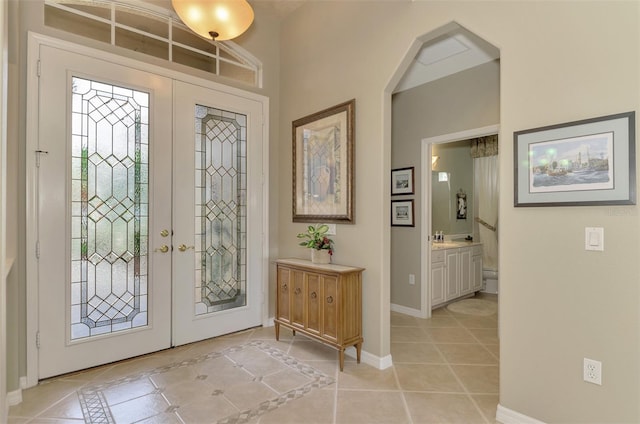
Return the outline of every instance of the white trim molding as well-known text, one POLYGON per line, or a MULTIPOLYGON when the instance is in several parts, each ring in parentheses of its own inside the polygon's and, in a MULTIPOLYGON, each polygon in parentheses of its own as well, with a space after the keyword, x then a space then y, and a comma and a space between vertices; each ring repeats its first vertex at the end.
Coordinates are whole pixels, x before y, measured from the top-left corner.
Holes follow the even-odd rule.
MULTIPOLYGON (((379 357, 363 350, 361 353, 361 362, 381 370, 391 367, 393 365, 391 355, 388 355, 384 357, 379 357)), ((355 347, 351 346, 345 350, 345 355, 351 358, 357 358, 357 353, 355 347)), ((263 322, 263 327, 270 327, 274 326, 274 317, 270 317, 266 322, 263 322)))
MULTIPOLYGON (((431 183, 432 155, 432 145, 437 144, 452 142, 496 134, 500 134, 500 126, 497 124, 478 128, 474 128, 454 133, 445 134, 437 136, 425 138, 421 140, 422 193, 421 216, 421 240, 430 240, 430 234, 432 233, 431 222, 431 195, 430 191, 431 183)), ((431 250, 428 243, 421 243, 421 258, 425 258, 421 263, 421 290, 422 294, 421 305, 421 309, 422 315, 426 318, 431 317, 431 287, 430 274, 431 250)))
MULTIPOLYGON (((380 357, 372 354, 363 350, 361 353, 361 363, 369 365, 379 370, 383 370, 392 366, 393 364, 391 354, 384 357, 380 357)), ((356 358, 356 351, 355 347, 350 347, 345 350, 345 355, 352 358, 356 358)))
POLYGON ((20 404, 22 401, 22 389, 18 389, 7 393, 6 400, 7 405, 10 407, 10 406, 14 406, 20 404))
POLYGON ((401 313, 407 315, 419 318, 427 318, 429 317, 425 315, 421 309, 416 309, 407 307, 402 305, 394 304, 392 303, 390 306, 390 310, 393 312, 401 313))
POLYGON ((501 423, 506 424, 546 424, 541 421, 504 407, 498 403, 496 414, 496 420, 501 423))

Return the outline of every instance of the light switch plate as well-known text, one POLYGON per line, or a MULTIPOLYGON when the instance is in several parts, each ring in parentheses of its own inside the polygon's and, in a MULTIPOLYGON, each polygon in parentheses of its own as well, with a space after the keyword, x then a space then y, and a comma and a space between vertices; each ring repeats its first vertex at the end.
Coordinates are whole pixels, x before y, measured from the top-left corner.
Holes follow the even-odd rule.
POLYGON ((598 251, 604 251, 604 228, 600 227, 585 227, 585 250, 598 251))
POLYGON ((326 224, 329 228, 326 234, 329 235, 336 235, 336 224, 326 224))

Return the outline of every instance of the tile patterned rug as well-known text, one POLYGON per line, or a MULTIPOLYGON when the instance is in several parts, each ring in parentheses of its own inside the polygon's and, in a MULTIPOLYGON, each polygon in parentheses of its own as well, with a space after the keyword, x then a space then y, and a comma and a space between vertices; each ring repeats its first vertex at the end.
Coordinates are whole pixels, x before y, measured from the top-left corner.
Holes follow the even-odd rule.
POLYGON ((283 405, 290 401, 304 396, 313 390, 333 384, 334 379, 262 341, 253 341, 121 378, 115 380, 86 387, 77 392, 86 423, 161 422, 241 424, 283 405))

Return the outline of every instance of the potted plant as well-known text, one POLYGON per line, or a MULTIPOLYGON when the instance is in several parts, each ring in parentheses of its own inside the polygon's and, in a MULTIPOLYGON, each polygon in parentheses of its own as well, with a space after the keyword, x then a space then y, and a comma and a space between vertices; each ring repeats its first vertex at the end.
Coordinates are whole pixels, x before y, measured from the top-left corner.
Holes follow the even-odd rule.
POLYGON ((312 249, 311 258, 313 263, 330 263, 331 256, 333 252, 333 241, 325 235, 330 228, 325 224, 319 224, 315 226, 309 225, 307 231, 298 234, 297 238, 307 240, 299 242, 299 245, 312 249))

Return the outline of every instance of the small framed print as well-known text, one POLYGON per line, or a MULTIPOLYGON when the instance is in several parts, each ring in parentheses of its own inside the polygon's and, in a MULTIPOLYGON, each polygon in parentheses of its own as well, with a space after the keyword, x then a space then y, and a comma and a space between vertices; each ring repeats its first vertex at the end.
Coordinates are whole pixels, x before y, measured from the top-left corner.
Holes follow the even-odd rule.
POLYGON ((409 195, 414 194, 414 167, 408 167, 406 168, 393 169, 391 172, 391 195, 409 195))
POLYGON ((414 203, 413 199, 409 200, 396 200, 391 202, 391 226, 399 226, 414 227, 414 203))

